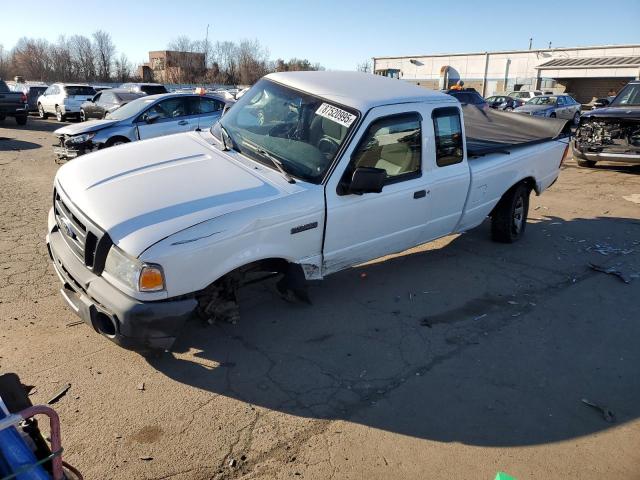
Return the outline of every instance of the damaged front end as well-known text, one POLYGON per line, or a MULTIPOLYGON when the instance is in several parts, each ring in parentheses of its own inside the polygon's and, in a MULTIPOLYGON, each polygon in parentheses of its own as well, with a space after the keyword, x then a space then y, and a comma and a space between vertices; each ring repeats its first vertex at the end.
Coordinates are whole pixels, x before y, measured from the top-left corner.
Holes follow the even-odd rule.
POLYGON ((587 114, 582 117, 573 141, 573 153, 578 163, 584 166, 592 166, 598 161, 606 161, 632 163, 640 163, 640 109, 631 107, 622 109, 616 108, 596 110, 591 114, 587 114))
POLYGON ((57 142, 53 147, 54 153, 60 160, 69 160, 98 149, 96 145, 92 142, 93 137, 95 136, 96 132, 93 132, 77 135, 56 134, 57 142))

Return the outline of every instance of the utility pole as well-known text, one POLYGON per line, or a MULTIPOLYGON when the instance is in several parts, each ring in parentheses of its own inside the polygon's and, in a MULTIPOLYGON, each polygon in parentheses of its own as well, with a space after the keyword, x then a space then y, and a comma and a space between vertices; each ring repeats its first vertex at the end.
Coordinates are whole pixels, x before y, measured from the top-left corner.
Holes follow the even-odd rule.
POLYGON ((532 48, 532 44, 533 38, 530 38, 529 41, 529 50, 533 49, 532 48))
POLYGON ((208 64, 208 53, 209 47, 208 42, 208 38, 209 24, 207 24, 206 31, 204 48, 205 60, 205 69, 207 68, 208 64))
POLYGON ((550 40, 548 47, 548 49, 551 49, 552 45, 552 43, 550 40))

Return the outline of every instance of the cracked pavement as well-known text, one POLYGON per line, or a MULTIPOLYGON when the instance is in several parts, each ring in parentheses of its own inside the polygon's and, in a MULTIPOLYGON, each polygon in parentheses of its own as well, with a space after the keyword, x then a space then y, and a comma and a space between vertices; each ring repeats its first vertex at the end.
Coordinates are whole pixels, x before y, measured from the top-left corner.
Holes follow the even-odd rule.
POLYGON ((170 354, 146 357, 118 348, 84 325, 66 326, 77 319, 58 294, 59 282, 48 262, 44 238, 55 165, 50 145, 56 122, 30 119, 26 130, 4 121, 0 143, 0 197, 3 207, 0 234, 0 370, 17 372, 25 384, 36 385, 31 401, 44 402, 68 382, 73 387, 55 406, 61 416, 65 460, 81 469, 86 478, 140 479, 421 478, 494 478, 498 470, 519 478, 640 479, 640 253, 640 206, 622 197, 640 193, 640 167, 612 166, 584 170, 569 161, 555 186, 540 197, 532 197, 526 237, 515 246, 491 243, 488 225, 339 273, 310 285, 313 306, 284 303, 276 294, 273 280, 240 291, 241 322, 210 326, 191 321, 170 354), (617 267, 633 277, 631 284, 588 268, 588 262, 617 267), (616 414, 617 422, 609 425, 597 412, 581 403, 583 397, 605 404, 616 414))

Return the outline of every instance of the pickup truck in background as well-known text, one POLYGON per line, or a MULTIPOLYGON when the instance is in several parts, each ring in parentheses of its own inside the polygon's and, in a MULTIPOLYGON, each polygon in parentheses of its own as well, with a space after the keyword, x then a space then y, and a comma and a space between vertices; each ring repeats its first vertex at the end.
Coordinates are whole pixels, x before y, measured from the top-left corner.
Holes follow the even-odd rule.
POLYGON ((185 320, 195 314, 210 321, 235 320, 240 315, 235 293, 245 284, 279 273, 276 289, 288 300, 307 300, 306 280, 318 280, 339 270, 475 227, 489 216, 494 241, 515 243, 525 232, 530 192, 541 193, 555 181, 568 146, 564 121, 511 115, 462 105, 450 96, 388 78, 355 72, 288 72, 268 75, 255 84, 211 129, 145 140, 90 153, 61 167, 56 175, 46 243, 63 287, 61 293, 72 309, 98 332, 124 347, 140 350, 171 347, 185 320))
POLYGON ((26 125, 28 116, 27 96, 21 92, 15 92, 11 91, 5 82, 0 79, 0 121, 2 121, 8 116, 14 117, 18 125, 26 125))

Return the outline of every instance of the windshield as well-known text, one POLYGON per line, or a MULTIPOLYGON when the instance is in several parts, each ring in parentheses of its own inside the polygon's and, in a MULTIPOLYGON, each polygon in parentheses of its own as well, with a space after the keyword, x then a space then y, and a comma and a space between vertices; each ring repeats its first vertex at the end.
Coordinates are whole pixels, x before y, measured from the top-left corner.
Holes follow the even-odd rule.
POLYGON ((557 97, 537 96, 528 101, 527 104, 540 105, 550 105, 548 106, 555 105, 557 102, 557 97))
POLYGON ((268 157, 276 157, 285 171, 294 176, 313 183, 319 183, 329 168, 358 116, 358 112, 349 108, 336 106, 319 98, 275 83, 266 79, 262 79, 244 95, 223 117, 211 130, 218 139, 222 140, 222 125, 228 134, 224 137, 228 145, 253 159, 269 165, 273 163, 268 157))
POLYGON ((640 106, 640 84, 629 84, 625 86, 610 104, 612 106, 640 106))
POLYGON ((148 106, 156 100, 142 97, 132 101, 112 112, 107 114, 105 118, 113 120, 122 120, 130 117, 140 113, 148 106))
POLYGON ((162 85, 141 85, 140 88, 141 91, 149 95, 168 93, 167 89, 162 85))
POLYGON ((73 96, 77 95, 86 96, 91 96, 95 95, 96 91, 92 87, 88 86, 65 86, 64 88, 68 96, 73 96))

